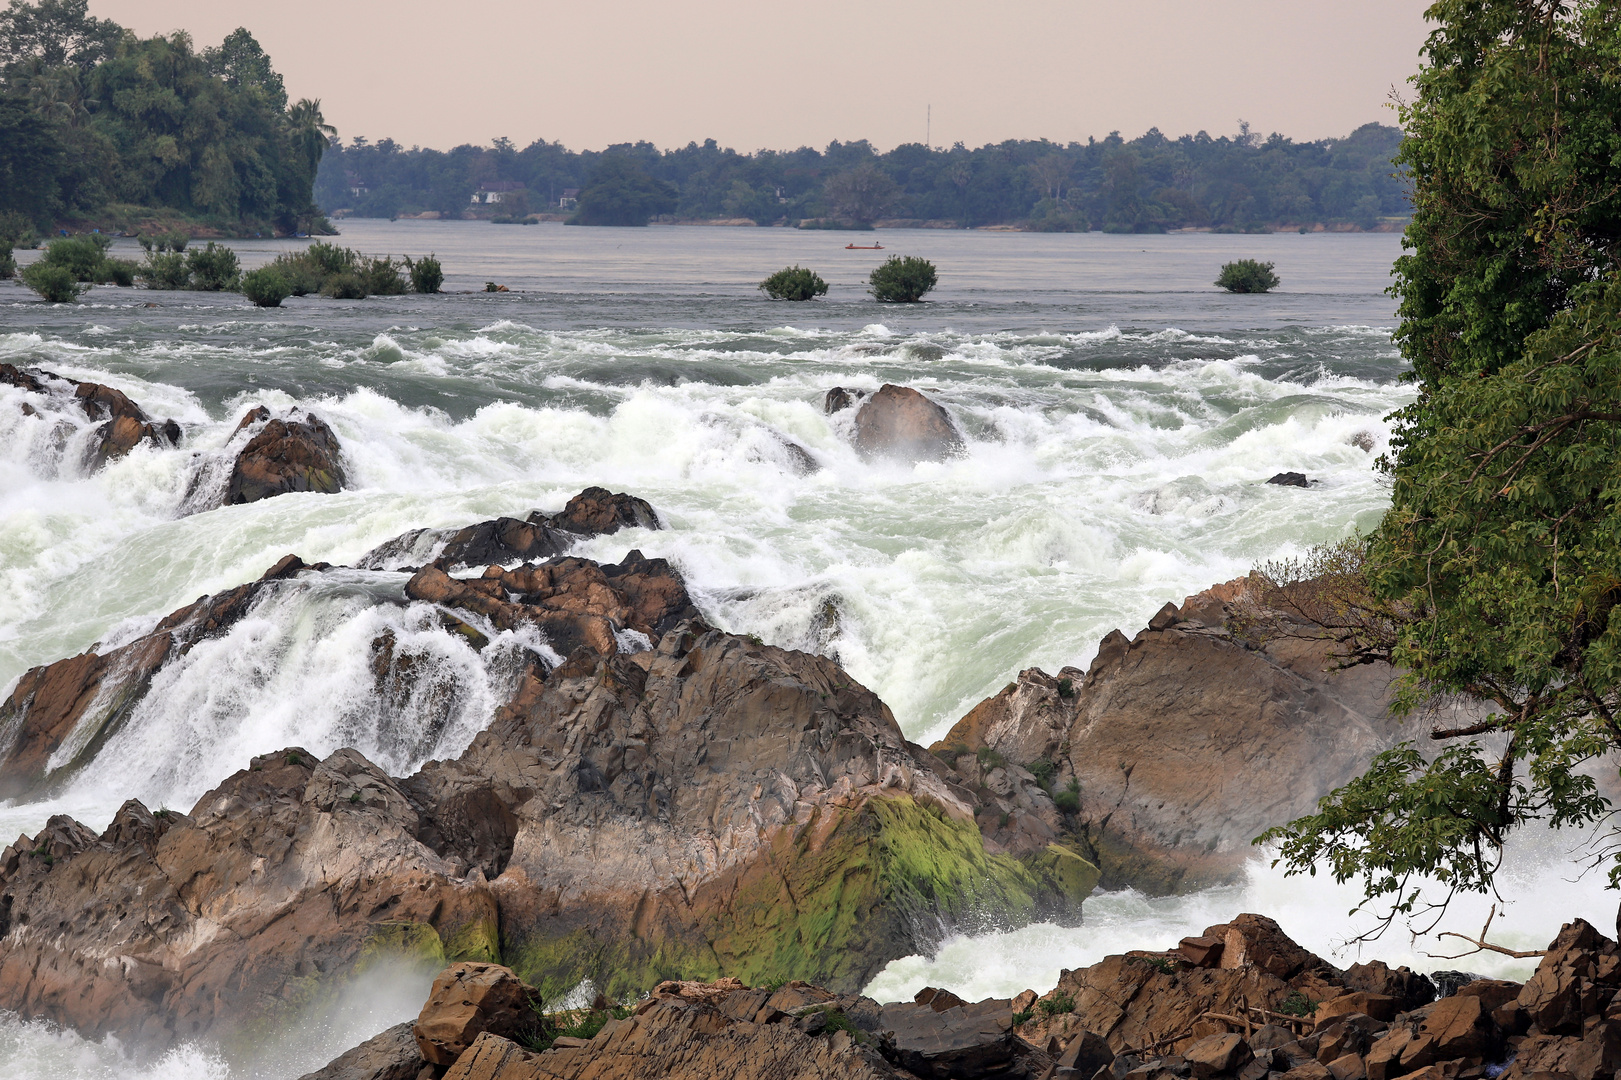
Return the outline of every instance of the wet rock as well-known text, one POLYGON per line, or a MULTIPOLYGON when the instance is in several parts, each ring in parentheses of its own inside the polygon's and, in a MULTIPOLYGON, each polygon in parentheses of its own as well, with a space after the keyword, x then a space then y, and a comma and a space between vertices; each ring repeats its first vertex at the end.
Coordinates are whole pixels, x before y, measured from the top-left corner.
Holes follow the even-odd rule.
POLYGON ((1311 486, 1306 474, 1290 471, 1277 473, 1265 482, 1270 485, 1288 486, 1304 488, 1311 486))
POLYGON ((325 564, 310 567, 289 555, 254 582, 201 599, 169 614, 149 633, 107 653, 93 651, 28 670, 0 708, 0 799, 36 795, 65 779, 93 757, 120 727, 147 692, 154 674, 165 664, 175 662, 199 642, 228 630, 268 589, 304 570, 324 570, 325 564), (52 768, 50 764, 71 738, 74 744, 68 760, 52 768))
POLYGON ((959 747, 966 751, 987 748, 1014 762, 1025 764, 1041 760, 1058 761, 1074 721, 1076 689, 1084 679, 1084 673, 1075 668, 1064 668, 1054 677, 1035 667, 1020 672, 1016 680, 974 707, 936 745, 947 752, 959 747))
POLYGON ((417 529, 395 537, 362 556, 355 566, 370 569, 414 568, 434 562, 449 570, 545 560, 565 553, 583 538, 614 533, 625 528, 661 529, 656 512, 644 499, 591 486, 572 498, 561 512, 552 516, 535 509, 523 519, 503 517, 457 529, 417 529))
POLYGON ((833 387, 827 393, 824 400, 824 413, 830 415, 857 406, 871 395, 870 391, 858 389, 839 387, 833 387))
POLYGON ((341 1055, 322 1068, 303 1076, 299 1080, 416 1080, 425 1067, 412 1032, 412 1023, 408 1021, 389 1028, 341 1055))
POLYGON ((539 999, 536 991, 522 982, 510 969, 492 963, 464 963, 452 965, 436 977, 428 999, 411 1030, 422 1059, 433 1065, 451 1066, 481 1033, 488 1032, 509 1039, 518 1039, 536 1029, 538 1016, 531 1003, 539 999))
POLYGON ((291 492, 335 493, 348 485, 342 462, 342 448, 336 436, 320 417, 294 409, 287 417, 273 417, 267 408, 260 406, 245 414, 237 430, 263 424, 237 455, 225 492, 222 505, 240 505, 291 492))
POLYGON ((939 461, 962 454, 966 446, 946 410, 916 390, 886 383, 859 407, 855 420, 854 446, 866 460, 886 458, 904 462, 939 461))

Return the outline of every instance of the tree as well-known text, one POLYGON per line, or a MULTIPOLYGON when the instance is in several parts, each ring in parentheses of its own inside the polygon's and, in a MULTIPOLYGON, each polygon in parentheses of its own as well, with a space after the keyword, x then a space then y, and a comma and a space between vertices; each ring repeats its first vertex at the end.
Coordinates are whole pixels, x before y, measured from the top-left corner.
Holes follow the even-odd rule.
POLYGON ((1252 259, 1242 259, 1223 265, 1214 284, 1232 293, 1266 293, 1280 284, 1280 280, 1274 271, 1274 262, 1263 263, 1252 259))
POLYGON ((48 70, 70 65, 86 71, 112 56, 127 32, 114 22, 88 16, 88 0, 41 0, 35 5, 22 0, 11 0, 7 9, 0 13, 0 70, 7 70, 29 61, 37 61, 42 69, 48 70))
POLYGON ((677 194, 671 185, 652 177, 634 159, 618 154, 605 154, 598 162, 590 181, 580 193, 578 210, 566 223, 574 225, 623 226, 646 226, 652 216, 669 212, 674 208, 677 194))
POLYGON ((892 256, 871 272, 869 279, 873 296, 880 302, 914 303, 918 301, 937 284, 936 268, 928 260, 911 256, 892 256))
MULTIPOLYGON (((1413 176, 1415 211, 1392 291, 1401 300, 1397 338, 1420 389, 1417 400, 1399 414, 1391 461, 1392 507, 1362 552, 1358 588, 1346 589, 1335 634, 1351 657, 1384 656, 1405 671, 1397 704, 1411 714, 1460 696, 1486 703, 1488 714, 1431 730, 1439 755, 1422 755, 1411 741, 1377 757, 1366 775, 1322 801, 1319 812, 1272 833, 1291 872, 1309 872, 1323 859, 1339 881, 1361 877, 1368 900, 1389 900, 1388 917, 1439 909, 1458 891, 1489 891, 1507 835, 1530 822, 1580 828, 1610 811, 1589 773, 1594 762, 1621 747, 1621 289, 1621 85, 1612 77, 1621 58, 1621 12, 1607 0, 1440 0, 1427 13, 1435 22, 1413 102, 1402 109, 1408 137, 1397 159, 1413 176), (1448 892, 1438 900, 1422 897, 1412 880, 1433 875, 1448 892)), ((1620 862, 1611 864, 1611 885, 1621 884, 1620 862)))
POLYGON ((865 225, 869 225, 894 207, 900 199, 901 190, 892 178, 876 166, 868 163, 838 174, 824 183, 824 194, 831 204, 835 217, 865 225))

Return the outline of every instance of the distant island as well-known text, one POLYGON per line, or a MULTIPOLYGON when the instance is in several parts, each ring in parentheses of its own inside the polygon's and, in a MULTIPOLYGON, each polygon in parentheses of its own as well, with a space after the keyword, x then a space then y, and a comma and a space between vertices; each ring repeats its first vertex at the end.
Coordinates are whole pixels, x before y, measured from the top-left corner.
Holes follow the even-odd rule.
POLYGON ((204 236, 288 235, 331 231, 311 197, 318 165, 334 131, 322 118, 319 101, 289 102, 281 77, 249 30, 237 29, 218 46, 198 51, 185 31, 143 39, 110 20, 88 16, 86 0, 13 1, 0 15, 0 240, 24 238, 33 230, 179 232, 204 236))
POLYGON ((880 154, 865 140, 745 155, 711 140, 664 151, 645 141, 578 153, 543 139, 521 149, 505 138, 488 147, 463 145, 446 152, 360 138, 332 145, 322 160, 313 198, 332 216, 482 218, 511 222, 553 218, 577 224, 644 225, 654 220, 818 227, 1000 227, 1044 231, 1164 232, 1189 227, 1238 232, 1283 229, 1400 230, 1410 216, 1409 185, 1392 162, 1403 132, 1374 122, 1340 138, 1298 143, 1275 133, 1263 138, 1242 124, 1236 135, 1213 137, 1203 132, 1170 140, 1156 129, 1129 141, 1117 134, 1063 145, 1045 140, 1010 140, 977 148, 932 148, 914 142, 880 154))

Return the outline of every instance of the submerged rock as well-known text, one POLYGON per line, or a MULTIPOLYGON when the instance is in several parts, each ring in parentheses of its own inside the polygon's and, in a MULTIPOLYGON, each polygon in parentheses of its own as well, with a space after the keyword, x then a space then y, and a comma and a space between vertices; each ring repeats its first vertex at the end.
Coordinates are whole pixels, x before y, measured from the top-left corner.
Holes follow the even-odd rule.
POLYGON ((223 498, 223 505, 240 505, 291 492, 335 493, 348 485, 342 462, 342 448, 335 434, 319 417, 296 409, 285 417, 273 417, 269 410, 261 405, 249 411, 238 424, 238 431, 257 425, 263 425, 237 455, 223 498))
POLYGON ((150 633, 108 652, 92 651, 26 671, 0 709, 0 798, 39 796, 86 764, 121 726, 148 691, 152 678, 162 666, 176 662, 199 642, 228 630, 264 593, 302 572, 327 570, 326 563, 309 566, 290 554, 253 582, 198 600, 167 615, 150 633), (67 760, 49 764, 63 754, 67 760))
POLYGON ((656 511, 644 499, 591 486, 569 500, 561 513, 550 515, 534 510, 524 520, 503 517, 458 529, 416 529, 388 541, 364 555, 356 564, 360 568, 393 569, 436 562, 450 570, 543 560, 563 554, 583 538, 615 533, 624 528, 661 529, 656 511))
POLYGON ((946 410, 916 390, 886 383, 861 405, 856 415, 854 443, 857 450, 865 459, 890 458, 904 462, 939 461, 964 453, 965 444, 946 410))
POLYGON ((1270 485, 1289 486, 1306 488, 1312 485, 1304 473, 1289 471, 1276 474, 1269 478, 1265 483, 1270 485))
MULTIPOLYGON (((172 419, 157 424, 124 393, 108 386, 76 380, 45 371, 26 371, 6 363, 0 363, 0 383, 53 399, 64 408, 75 408, 91 420, 100 422, 84 464, 91 471, 98 470, 109 461, 122 457, 142 442, 160 448, 177 446, 181 438, 180 426, 172 419)), ((34 413, 34 407, 24 402, 24 412, 34 413)))
POLYGON ((865 390, 840 387, 834 387, 827 391, 824 400, 824 414, 831 415, 858 405, 870 396, 871 392, 865 390))

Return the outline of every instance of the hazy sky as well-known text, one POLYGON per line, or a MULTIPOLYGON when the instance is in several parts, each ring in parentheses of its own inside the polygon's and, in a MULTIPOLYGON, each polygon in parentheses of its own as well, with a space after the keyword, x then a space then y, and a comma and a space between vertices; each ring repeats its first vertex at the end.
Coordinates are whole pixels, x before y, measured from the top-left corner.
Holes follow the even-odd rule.
POLYGON ((507 135, 521 146, 541 137, 581 150, 643 138, 666 148, 709 137, 744 151, 867 138, 881 149, 925 139, 926 109, 932 104, 932 144, 981 144, 1013 137, 1080 140, 1118 130, 1129 139, 1155 125, 1170 136, 1204 129, 1215 135, 1234 133, 1241 117, 1258 130, 1305 140, 1343 134, 1368 121, 1395 122, 1386 100, 1415 70, 1426 29, 1419 0, 1002 0, 825 0, 818 4, 723 0, 620 0, 440 2, 402 0, 91 0, 91 10, 146 35, 184 28, 200 47, 215 44, 238 25, 248 26, 269 53, 293 97, 318 97, 339 134, 443 148, 507 135))

